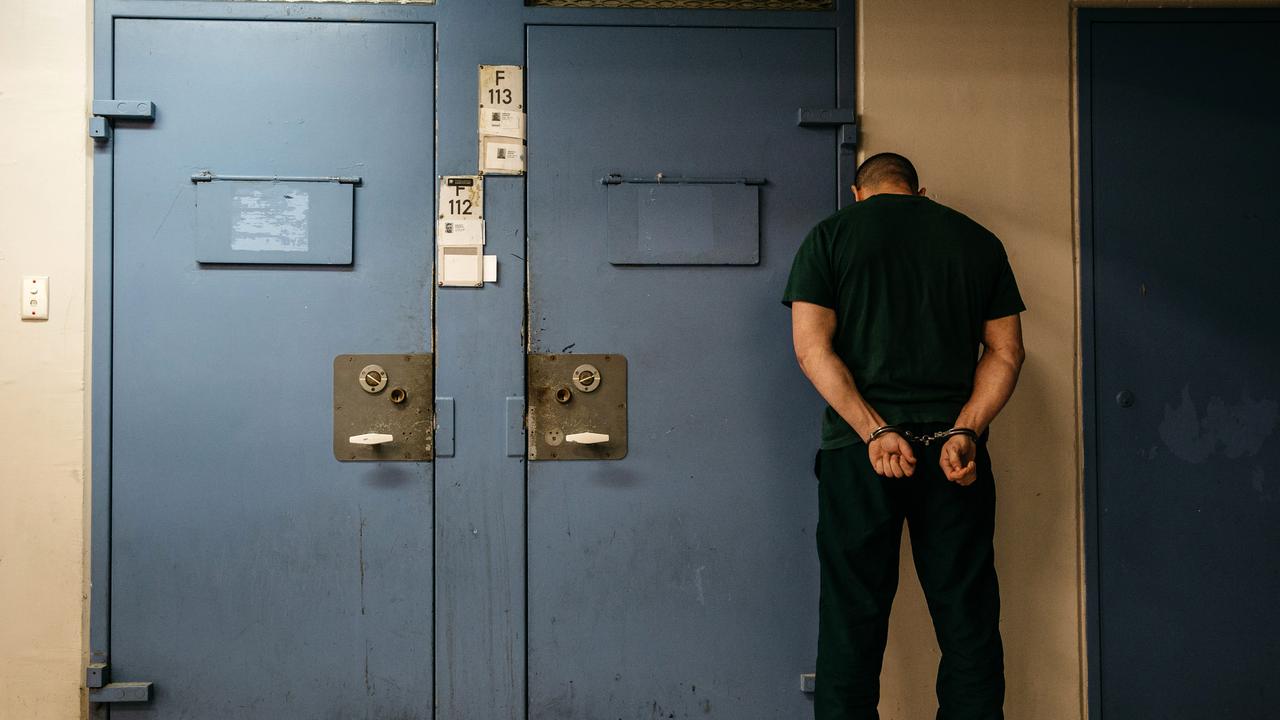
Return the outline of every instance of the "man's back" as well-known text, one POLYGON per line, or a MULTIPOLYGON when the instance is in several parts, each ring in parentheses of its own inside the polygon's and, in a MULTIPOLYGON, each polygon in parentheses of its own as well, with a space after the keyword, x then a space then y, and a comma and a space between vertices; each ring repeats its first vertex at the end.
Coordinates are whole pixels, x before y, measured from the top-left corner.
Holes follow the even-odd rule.
MULTIPOLYGON (((1017 313, 1024 309, 1003 246, 993 234, 964 215, 919 195, 878 194, 844 209, 818 224, 806 239, 796 257, 783 302, 804 301, 834 309, 838 320, 833 347, 852 373, 863 396, 879 410, 887 422, 952 422, 970 396, 984 321, 1017 313)), ((860 441, 856 433, 829 407, 823 419, 823 448, 834 449, 860 441)))

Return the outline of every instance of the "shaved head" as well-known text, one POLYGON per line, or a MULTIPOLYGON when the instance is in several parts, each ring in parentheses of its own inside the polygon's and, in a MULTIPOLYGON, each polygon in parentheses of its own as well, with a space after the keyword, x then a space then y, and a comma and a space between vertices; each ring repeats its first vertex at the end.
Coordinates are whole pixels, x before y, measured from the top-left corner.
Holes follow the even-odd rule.
POLYGON ((913 194, 919 192, 919 179, 913 164, 905 157, 899 154, 886 152, 873 155, 865 160, 857 169, 855 177, 855 185, 860 188, 873 188, 891 185, 907 187, 913 194))

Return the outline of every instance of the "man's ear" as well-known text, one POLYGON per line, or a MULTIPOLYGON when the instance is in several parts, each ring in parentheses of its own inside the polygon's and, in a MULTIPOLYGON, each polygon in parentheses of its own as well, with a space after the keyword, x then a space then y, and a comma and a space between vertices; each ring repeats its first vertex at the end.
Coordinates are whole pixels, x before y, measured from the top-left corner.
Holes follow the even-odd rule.
POLYGON ((860 202, 864 200, 865 196, 861 189, 856 185, 852 185, 851 188, 855 198, 855 201, 860 202))
POLYGON ((927 187, 920 187, 916 194, 918 196, 925 196, 927 191, 927 187))

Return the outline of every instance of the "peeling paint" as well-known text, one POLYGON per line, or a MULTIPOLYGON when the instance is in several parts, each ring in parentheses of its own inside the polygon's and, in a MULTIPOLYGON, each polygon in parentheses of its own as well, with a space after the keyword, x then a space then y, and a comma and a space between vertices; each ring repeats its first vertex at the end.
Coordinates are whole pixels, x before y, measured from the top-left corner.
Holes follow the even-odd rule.
POLYGON ((236 251, 307 252, 309 248, 308 216, 310 207, 310 197, 308 193, 292 188, 273 189, 267 193, 259 189, 239 188, 233 197, 233 209, 239 213, 232 224, 233 234, 231 248, 236 251))
POLYGON ((1268 437, 1274 433, 1278 414, 1277 402, 1270 400, 1254 400, 1245 393, 1239 402, 1230 405, 1219 396, 1210 396, 1202 418, 1191 396, 1188 386, 1183 386, 1178 406, 1166 404, 1158 432, 1167 449, 1179 459, 1193 464, 1203 462, 1219 451, 1229 460, 1257 454, 1268 437))

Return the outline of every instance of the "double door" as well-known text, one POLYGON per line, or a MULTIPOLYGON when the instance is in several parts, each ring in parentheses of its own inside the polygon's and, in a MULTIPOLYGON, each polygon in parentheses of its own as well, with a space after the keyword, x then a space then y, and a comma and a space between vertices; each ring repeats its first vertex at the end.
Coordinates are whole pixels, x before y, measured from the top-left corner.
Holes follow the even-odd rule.
POLYGON ((111 95, 156 103, 152 122, 118 121, 98 154, 112 176, 108 323, 109 421, 109 503, 95 505, 96 559, 91 650, 116 680, 153 682, 148 701, 95 704, 95 712, 121 718, 584 718, 700 715, 733 718, 793 716, 808 711, 799 675, 811 671, 816 637, 815 495, 810 470, 819 405, 790 358, 788 313, 777 303, 793 253, 808 227, 837 208, 837 128, 797 126, 797 110, 836 107, 836 13, 734 13, 723 27, 539 23, 538 9, 499 3, 398 9, 357 22, 359 10, 221 9, 111 19, 111 95), (485 178, 487 252, 498 256, 499 280, 482 288, 438 287, 434 257, 437 177, 475 173, 476 66, 483 63, 525 66, 528 173, 485 178), (384 356, 390 386, 411 388, 400 403, 379 392, 376 413, 412 411, 429 420, 408 453, 344 453, 343 383, 371 382, 338 362, 350 356, 384 356), (537 383, 549 359, 597 368, 601 394, 589 395, 565 377, 579 404, 618 393, 607 439, 582 459, 545 451, 557 435, 602 428, 534 426, 548 397, 537 383))

